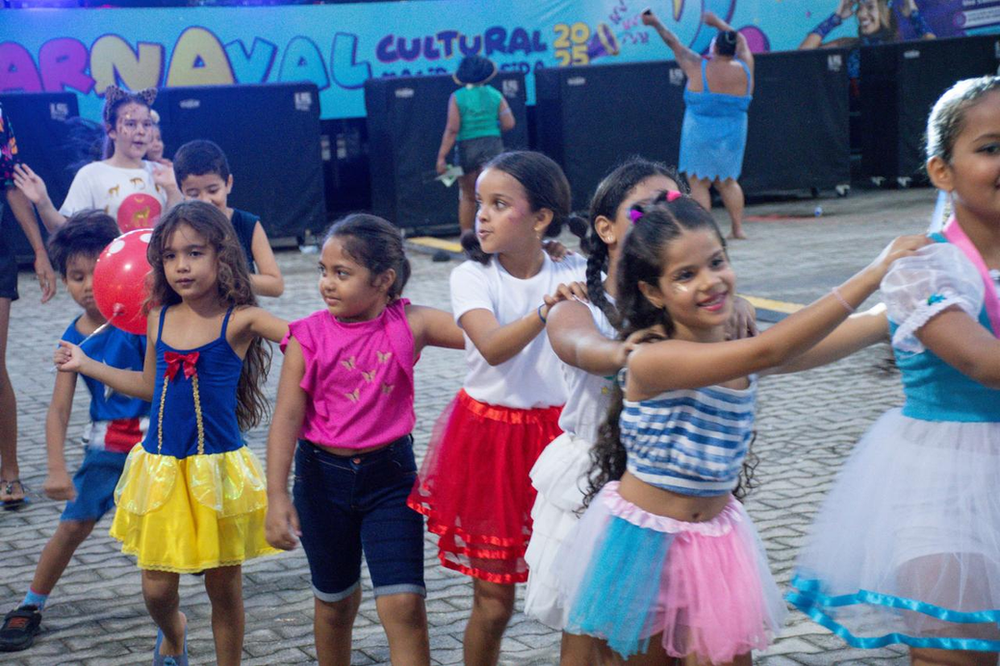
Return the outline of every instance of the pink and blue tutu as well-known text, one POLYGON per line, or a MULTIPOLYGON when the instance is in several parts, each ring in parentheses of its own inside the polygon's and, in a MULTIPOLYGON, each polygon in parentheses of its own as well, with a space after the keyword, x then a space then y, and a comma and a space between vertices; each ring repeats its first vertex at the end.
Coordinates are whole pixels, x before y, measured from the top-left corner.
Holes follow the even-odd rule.
POLYGON ((788 611, 768 567, 765 550, 745 509, 735 498, 711 521, 685 522, 646 512, 618 495, 618 481, 607 484, 593 501, 562 549, 559 576, 560 596, 567 611, 566 632, 599 637, 624 658, 647 651, 651 637, 661 634, 665 652, 676 659, 696 654, 699 660, 722 663, 771 644, 788 611))

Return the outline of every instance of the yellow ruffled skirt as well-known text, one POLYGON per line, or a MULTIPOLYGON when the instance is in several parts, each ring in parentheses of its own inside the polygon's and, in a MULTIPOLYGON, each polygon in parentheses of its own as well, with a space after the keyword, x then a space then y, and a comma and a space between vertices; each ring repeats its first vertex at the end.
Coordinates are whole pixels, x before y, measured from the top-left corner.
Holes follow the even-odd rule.
POLYGON ((179 573, 195 573, 209 569, 240 564, 250 559, 279 552, 266 543, 264 529, 267 504, 265 475, 257 457, 246 447, 223 453, 193 455, 183 459, 149 453, 139 443, 130 451, 123 473, 115 491, 116 512, 109 535, 122 542, 123 553, 137 556, 139 568, 179 573))

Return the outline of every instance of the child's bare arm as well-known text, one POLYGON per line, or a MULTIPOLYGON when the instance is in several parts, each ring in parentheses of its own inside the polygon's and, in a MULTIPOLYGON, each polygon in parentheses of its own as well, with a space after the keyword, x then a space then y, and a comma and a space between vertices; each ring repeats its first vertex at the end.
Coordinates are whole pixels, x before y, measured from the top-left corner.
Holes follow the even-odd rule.
POLYGON ((46 417, 45 432, 46 436, 47 474, 43 487, 44 494, 54 500, 72 500, 75 495, 75 490, 70 476, 67 471, 64 454, 66 435, 71 414, 77 376, 75 372, 57 373, 51 401, 46 417))
POLYGON ((414 337, 414 352, 415 356, 419 355, 425 346, 432 346, 453 349, 463 349, 465 344, 464 334, 455 322, 450 313, 434 308, 415 305, 406 305, 406 313, 409 324, 414 337))
POLYGON ((294 548, 296 544, 296 537, 301 535, 297 514, 288 495, 288 480, 297 439, 302 427, 308 396, 300 385, 305 373, 305 361, 299 342, 292 337, 286 348, 278 389, 276 405, 268 436, 266 460, 267 488, 269 503, 265 526, 266 538, 272 546, 286 550, 294 548))
POLYGON ((246 307, 233 312, 233 318, 238 322, 236 334, 240 339, 240 344, 249 344, 251 337, 260 337, 273 342, 281 342, 288 333, 288 322, 259 307, 246 307))
POLYGON ((148 342, 142 371, 134 371, 118 369, 92 359, 78 346, 62 340, 54 358, 56 366, 61 372, 75 372, 93 378, 120 393, 141 399, 148 402, 152 401, 156 376, 156 353, 155 346, 159 313, 158 307, 148 315, 147 338, 148 342))
POLYGON ((798 372, 826 365, 840 360, 876 343, 889 341, 889 329, 886 308, 882 303, 867 311, 853 315, 837 327, 833 332, 812 348, 788 363, 766 372, 769 374, 782 374, 798 372))
POLYGON ((568 365, 579 368, 589 373, 603 376, 612 375, 622 368, 628 355, 624 342, 607 338, 598 330, 588 307, 577 301, 564 301, 554 306, 548 318, 546 330, 551 345, 557 356, 568 365))
POLYGON ((263 296, 277 297, 282 295, 284 288, 283 278, 262 224, 258 221, 254 227, 251 245, 253 258, 256 265, 257 273, 251 275, 251 281, 254 292, 263 296))
POLYGON ((996 338, 982 325, 956 306, 945 310, 934 317, 915 333, 921 343, 947 363, 967 376, 989 388, 1000 389, 1000 339, 996 338))

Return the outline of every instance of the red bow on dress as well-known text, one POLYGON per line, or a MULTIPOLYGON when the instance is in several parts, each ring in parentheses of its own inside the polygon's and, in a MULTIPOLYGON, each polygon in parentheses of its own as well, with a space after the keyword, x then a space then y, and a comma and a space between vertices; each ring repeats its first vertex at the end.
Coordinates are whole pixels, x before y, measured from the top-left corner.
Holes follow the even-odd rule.
POLYGON ((189 379, 196 374, 196 365, 200 353, 196 351, 185 354, 169 351, 165 351, 164 356, 167 366, 165 373, 167 380, 174 380, 178 370, 183 367, 184 378, 189 379))

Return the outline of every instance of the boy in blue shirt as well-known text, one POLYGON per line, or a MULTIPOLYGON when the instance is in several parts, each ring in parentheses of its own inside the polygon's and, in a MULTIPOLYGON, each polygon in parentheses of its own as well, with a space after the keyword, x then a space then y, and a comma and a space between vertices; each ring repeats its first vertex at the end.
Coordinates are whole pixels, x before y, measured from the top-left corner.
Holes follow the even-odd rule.
MULTIPOLYGON (((85 452, 82 464, 71 481, 66 469, 64 449, 77 377, 76 373, 58 373, 46 421, 46 442, 49 470, 42 490, 50 499, 68 501, 56 531, 43 550, 27 595, 18 607, 6 615, 0 633, 0 651, 17 651, 29 648, 40 628, 41 614, 49 595, 78 547, 92 531, 95 525, 114 504, 114 491, 131 447, 143 439, 148 425, 149 403, 117 393, 108 394, 103 383, 83 377, 91 396, 90 422, 83 437, 85 452)), ((94 266, 99 255, 120 233, 114 219, 100 211, 88 210, 73 215, 49 240, 49 252, 67 290, 83 311, 68 327, 61 338, 79 345, 107 321, 95 305, 92 287, 94 266)), ((89 355, 113 367, 130 370, 143 370, 147 338, 109 326, 82 344, 89 355)))

